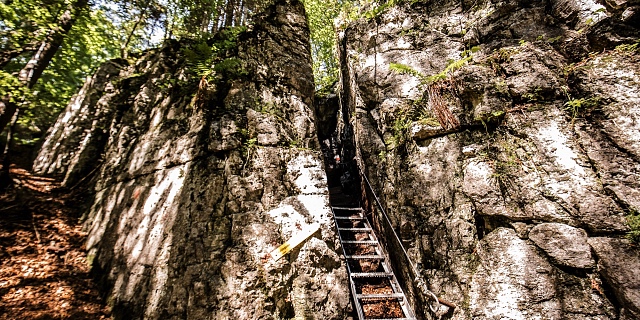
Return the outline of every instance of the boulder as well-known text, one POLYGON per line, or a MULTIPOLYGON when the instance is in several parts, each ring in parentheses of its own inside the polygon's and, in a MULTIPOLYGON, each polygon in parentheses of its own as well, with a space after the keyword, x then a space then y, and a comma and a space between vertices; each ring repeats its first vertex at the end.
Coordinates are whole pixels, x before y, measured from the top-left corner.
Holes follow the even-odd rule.
POLYGON ((554 262, 560 265, 575 268, 593 268, 595 263, 591 255, 591 251, 587 241, 587 234, 584 230, 558 223, 543 223, 535 226, 529 233, 529 237, 533 242, 550 256, 554 262))

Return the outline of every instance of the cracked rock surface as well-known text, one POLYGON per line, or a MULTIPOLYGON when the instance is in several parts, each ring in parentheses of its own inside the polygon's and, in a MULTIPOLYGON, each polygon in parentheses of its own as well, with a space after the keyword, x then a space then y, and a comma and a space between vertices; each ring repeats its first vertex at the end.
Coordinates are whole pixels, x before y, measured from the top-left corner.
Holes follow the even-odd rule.
POLYGON ((107 287, 115 319, 345 319, 350 309, 345 265, 337 253, 339 249, 329 207, 326 176, 318 146, 312 103, 314 86, 310 58, 309 33, 303 6, 297 1, 282 0, 275 3, 255 18, 255 23, 239 36, 234 50, 223 57, 239 63, 237 72, 213 73, 211 78, 189 76, 189 68, 181 49, 189 46, 190 42, 172 42, 162 48, 147 51, 133 63, 116 60, 103 65, 74 99, 51 132, 34 165, 36 172, 66 175, 65 186, 91 182, 93 200, 84 217, 89 236, 87 247, 95 272, 107 287), (271 261, 268 253, 311 224, 321 224, 321 229, 279 261, 271 261))
MULTIPOLYGON (((322 144, 350 141, 356 146, 352 152, 374 187, 412 260, 419 265, 431 291, 458 306, 455 310, 442 306, 437 315, 446 319, 636 319, 640 300, 632 288, 637 288, 638 246, 625 238, 630 229, 627 218, 640 210, 640 161, 637 142, 640 136, 640 60, 637 46, 639 31, 637 1, 556 0, 552 1, 414 1, 389 8, 371 20, 362 19, 347 26, 340 36, 343 120, 322 144)), ((437 318, 424 305, 428 298, 409 279, 405 281, 417 312, 426 319, 437 318)))

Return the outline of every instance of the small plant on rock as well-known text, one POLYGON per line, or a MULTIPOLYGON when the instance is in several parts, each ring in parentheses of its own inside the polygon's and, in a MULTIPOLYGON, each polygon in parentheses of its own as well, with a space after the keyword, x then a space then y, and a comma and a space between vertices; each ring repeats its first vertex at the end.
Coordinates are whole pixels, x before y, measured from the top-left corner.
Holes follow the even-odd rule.
POLYGON ((640 244, 640 213, 636 210, 632 209, 628 215, 627 216, 627 220, 629 224, 631 230, 627 234, 627 238, 635 242, 640 244))
POLYGON ((589 98, 571 99, 565 103, 565 110, 571 111, 572 118, 576 118, 580 114, 588 111, 598 106, 600 98, 596 97, 589 98))
POLYGON ((615 51, 619 53, 635 53, 640 52, 640 40, 639 40, 634 43, 630 44, 626 44, 620 45, 615 48, 615 51))
POLYGON ((472 58, 471 54, 479 49, 475 47, 462 53, 464 57, 458 60, 452 60, 448 61, 447 67, 439 73, 431 76, 427 76, 409 66, 403 64, 391 63, 389 68, 394 71, 401 74, 407 74, 419 78, 422 86, 426 87, 425 92, 428 99, 428 104, 442 127, 446 129, 459 127, 460 123, 450 110, 447 105, 443 95, 448 92, 455 93, 460 86, 459 82, 454 79, 451 74, 462 67, 472 58))

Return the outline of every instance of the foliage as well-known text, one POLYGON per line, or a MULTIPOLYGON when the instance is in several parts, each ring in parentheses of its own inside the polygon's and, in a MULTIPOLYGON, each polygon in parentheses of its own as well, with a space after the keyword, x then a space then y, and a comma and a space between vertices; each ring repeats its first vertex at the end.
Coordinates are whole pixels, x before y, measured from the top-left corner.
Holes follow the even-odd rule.
POLYGON ((220 33, 220 38, 211 41, 204 39, 199 39, 192 44, 181 49, 182 54, 185 58, 187 69, 199 79, 205 77, 208 81, 215 80, 211 77, 217 74, 224 76, 230 76, 234 77, 246 75, 240 60, 236 58, 226 58, 229 54, 229 52, 235 49, 238 37, 241 33, 246 31, 246 27, 242 26, 240 27, 231 27, 226 29, 220 33))
POLYGON ((490 164, 493 170, 490 177, 491 179, 500 189, 505 194, 509 189, 513 189, 512 184, 513 178, 517 176, 523 165, 523 162, 518 154, 517 149, 519 149, 518 142, 518 138, 509 135, 507 130, 501 134, 489 138, 487 148, 480 154, 484 161, 490 164))
POLYGON ((336 27, 341 28, 350 22, 359 18, 365 18, 370 19, 378 16, 386 10, 391 7, 398 4, 403 0, 389 0, 380 5, 374 0, 303 0, 309 23, 314 75, 317 89, 322 90, 331 86, 337 82, 339 73, 337 55, 335 51, 337 42, 336 35, 336 27), (363 8, 372 8, 368 10, 363 10, 363 8), (337 22, 341 26, 335 26, 337 22))
POLYGON ((390 63, 389 68, 394 71, 400 74, 408 74, 417 78, 420 79, 422 85, 426 85, 431 84, 438 81, 445 80, 452 73, 461 68, 468 62, 472 59, 471 50, 478 50, 476 46, 469 51, 463 51, 463 58, 456 60, 451 59, 447 61, 447 65, 444 70, 437 74, 429 76, 427 76, 407 65, 395 63, 390 63))
POLYGON ((638 40, 634 43, 630 44, 623 44, 616 47, 615 50, 620 53, 633 53, 640 52, 640 40, 638 40))
POLYGON ((198 77, 207 76, 211 73, 214 56, 217 52, 217 47, 209 45, 205 40, 200 40, 192 45, 184 47, 181 50, 186 61, 186 65, 189 71, 193 73, 198 77))
POLYGON ((87 77, 92 75, 97 67, 106 60, 115 56, 117 51, 117 45, 116 40, 110 33, 113 26, 107 19, 102 11, 97 10, 83 15, 77 19, 76 24, 70 32, 53 60, 33 89, 34 98, 28 109, 23 110, 23 117, 19 120, 23 126, 32 125, 43 130, 67 104, 71 97, 84 82, 87 77))
MULTIPOLYGON (((400 74, 407 74, 416 77, 420 80, 420 86, 425 87, 424 92, 428 98, 428 103, 431 109, 432 114, 436 117, 440 125, 444 128, 456 128, 460 126, 459 122, 449 109, 443 96, 448 93, 453 93, 457 92, 460 85, 452 76, 453 72, 463 67, 466 63, 472 59, 472 53, 479 51, 478 46, 462 52, 462 58, 458 60, 448 60, 446 68, 436 75, 427 76, 409 66, 403 64, 393 63, 389 64, 390 69, 400 74)), ((426 112, 422 111, 424 119, 429 117, 426 112)))
POLYGON ((403 0, 387 0, 386 2, 380 5, 377 5, 368 11, 367 11, 362 15, 367 19, 372 19, 376 17, 377 17, 388 9, 400 3, 403 0))
POLYGON ((627 233, 627 238, 635 242, 640 244, 640 212, 637 211, 632 209, 630 213, 627 216, 627 220, 629 224, 631 230, 627 233))
POLYGON ((393 136, 387 141, 386 141, 389 149, 394 149, 405 144, 410 138, 409 130, 411 126, 412 122, 410 118, 405 114, 400 113, 395 119, 394 124, 392 128, 393 132, 393 136))
POLYGON ((597 97, 588 98, 570 99, 565 104, 565 109, 571 112, 573 118, 576 118, 580 114, 592 109, 598 106, 600 99, 597 97))
MULTIPOLYGON (((30 91, 22 85, 15 76, 31 57, 32 52, 27 52, 14 58, 5 66, 0 83, 0 95, 9 94, 15 102, 21 103, 18 135, 18 141, 23 144, 33 143, 66 105, 71 97, 85 81, 86 77, 92 74, 98 65, 115 54, 117 47, 113 33, 113 26, 103 11, 98 9, 85 12, 76 17, 74 26, 65 38, 64 42, 39 80, 30 91)), ((3 31, 10 35, 1 46, 6 50, 13 50, 22 46, 29 46, 25 42, 43 41, 42 35, 57 27, 54 14, 37 13, 35 17, 30 17, 23 23, 15 23, 11 14, 23 11, 20 5, 12 3, 12 6, 2 5, 2 16, 6 17, 3 31)), ((48 11, 62 8, 58 3, 50 6, 43 3, 33 12, 48 11)), ((35 4, 38 2, 30 0, 25 3, 35 4)))
POLYGON ((407 74, 418 78, 421 80, 425 80, 426 78, 423 74, 418 71, 407 65, 396 63, 390 63, 389 67, 390 69, 391 70, 396 72, 400 74, 407 74))
POLYGON ((35 44, 44 38, 55 22, 57 12, 59 12, 65 4, 65 1, 59 0, 48 1, 40 0, 21 0, 19 1, 6 1, 0 2, 0 49, 2 52, 22 48, 28 44, 35 44))
POLYGON ((31 91, 23 87, 16 76, 7 72, 0 70, 0 97, 10 96, 11 102, 18 103, 23 99, 30 96, 31 91))
POLYGON ((331 87, 338 79, 338 63, 335 51, 336 43, 336 35, 334 27, 334 21, 340 13, 342 8, 347 2, 336 0, 303 0, 308 19, 310 31, 311 50, 313 61, 313 70, 317 89, 331 87))

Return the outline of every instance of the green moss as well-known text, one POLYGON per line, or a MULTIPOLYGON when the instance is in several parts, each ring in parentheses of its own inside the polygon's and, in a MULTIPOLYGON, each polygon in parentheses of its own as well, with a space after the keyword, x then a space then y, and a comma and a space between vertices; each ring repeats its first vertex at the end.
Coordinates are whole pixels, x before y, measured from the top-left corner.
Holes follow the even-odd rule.
POLYGON ((391 150, 405 144, 409 139, 409 129, 411 125, 412 121, 407 115, 403 113, 398 116, 395 120, 392 128, 393 136, 385 141, 387 145, 388 150, 391 150))
POLYGON ((279 119, 282 119, 283 115, 283 113, 278 106, 274 103, 269 102, 259 105, 259 109, 255 110, 261 113, 270 115, 274 116, 279 119))
POLYGON ((627 221, 629 224, 631 230, 627 234, 627 238, 635 242, 640 244, 640 212, 634 209, 633 208, 627 216, 627 221))
POLYGON ((96 254, 92 252, 89 252, 87 255, 86 260, 87 266, 92 269, 96 254))
POLYGON ((548 43, 552 44, 560 41, 561 39, 562 41, 562 36, 558 36, 556 37, 549 38, 545 41, 548 43))
POLYGON ((615 48, 616 51, 620 53, 632 53, 639 52, 640 50, 640 40, 639 40, 634 43, 630 44, 626 44, 620 45, 615 48))
POLYGON ((423 125, 435 127, 440 126, 439 120, 433 117, 423 117, 419 119, 418 118, 418 123, 422 124, 423 125))
POLYGON ((226 76, 236 77, 247 73, 241 66, 240 60, 236 58, 227 58, 237 47, 236 43, 239 35, 248 29, 243 26, 227 28, 220 32, 219 37, 215 39, 200 39, 192 44, 181 48, 181 54, 184 58, 187 72, 199 79, 204 77, 209 81, 215 80, 216 72, 226 76))
POLYGON ((228 58, 221 61, 214 66, 214 71, 227 75, 228 77, 237 78, 243 76, 248 75, 248 72, 243 67, 240 59, 236 58, 228 58))
POLYGON ((381 162, 385 162, 386 160, 387 152, 384 150, 382 151, 378 154, 378 157, 381 162))

